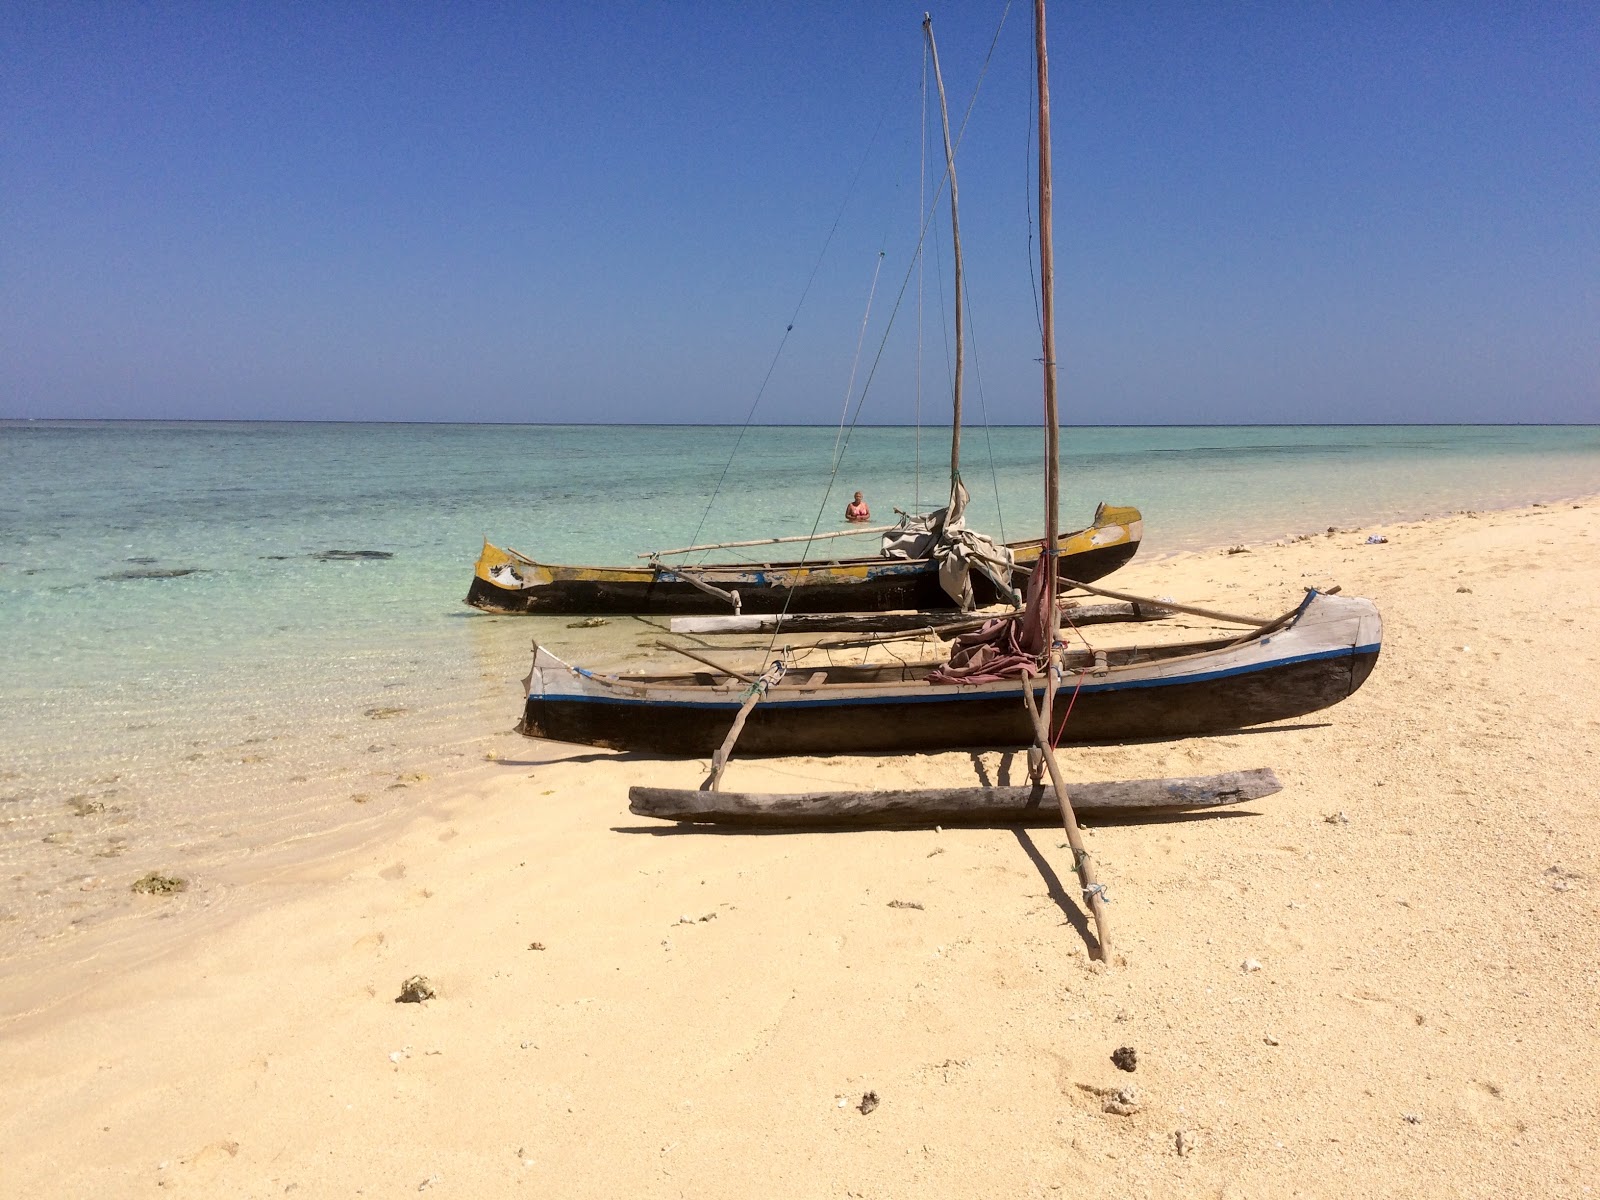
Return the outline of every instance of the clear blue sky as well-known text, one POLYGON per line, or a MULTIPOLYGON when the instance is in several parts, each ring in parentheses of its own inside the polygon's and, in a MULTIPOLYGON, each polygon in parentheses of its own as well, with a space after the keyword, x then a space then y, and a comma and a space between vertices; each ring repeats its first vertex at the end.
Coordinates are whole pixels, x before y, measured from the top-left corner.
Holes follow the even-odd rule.
MULTIPOLYGON (((114 4, 10 0, 0 23, 0 416, 742 422, 806 293, 756 415, 760 421, 832 422, 840 414, 878 251, 885 255, 866 339, 870 361, 911 264, 918 210, 923 0, 914 3, 114 4)), ((1600 4, 1126 4, 1055 4, 1051 16, 1063 417, 1076 422, 1600 421, 1600 4)), ((958 158, 976 367, 969 401, 999 423, 1038 419, 1038 349, 1030 271, 1030 5, 1019 0, 1006 19, 958 158)), ((952 105, 966 106, 1005 7, 1004 0, 964 0, 932 11, 952 105)), ((906 422, 916 413, 917 284, 913 273, 862 418, 906 422)), ((926 259, 922 404, 931 421, 946 409, 949 250, 942 234, 926 259)))

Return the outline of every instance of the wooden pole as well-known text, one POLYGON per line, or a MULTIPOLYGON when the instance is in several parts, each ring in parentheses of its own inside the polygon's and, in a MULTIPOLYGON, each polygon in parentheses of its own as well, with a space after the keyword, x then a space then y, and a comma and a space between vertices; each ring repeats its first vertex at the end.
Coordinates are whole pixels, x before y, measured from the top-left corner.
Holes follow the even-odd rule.
POLYGON ((727 675, 752 684, 758 682, 755 677, 734 670, 684 648, 658 639, 654 644, 659 648, 675 652, 709 667, 721 674, 727 675))
MULTIPOLYGON (((1038 199, 1040 230, 1042 351, 1044 380, 1044 417, 1046 446, 1045 530, 1042 551, 1046 566, 1046 597, 1053 598, 1057 592, 1059 508, 1059 426, 1055 332, 1052 171, 1048 67, 1044 0, 1035 0, 1035 29, 1037 82, 1039 110, 1038 151, 1038 199)), ((1046 653, 1051 655, 1059 628, 1059 613, 1053 602, 1049 606, 1046 653)), ((1052 700, 1047 692, 1044 714, 1048 717, 1052 700)))
POLYGON ((950 185, 952 234, 954 246, 954 314, 955 362, 954 368, 952 437, 950 461, 951 503, 955 502, 955 489, 959 480, 960 439, 962 422, 962 399, 964 352, 963 319, 963 264, 959 233, 957 179, 946 98, 930 16, 925 14, 923 26, 931 57, 940 104, 945 154, 950 185))
MULTIPOLYGON (((1083 844, 1073 808, 1051 745, 1048 730, 1033 699, 1031 681, 1027 681, 1021 692, 1035 727, 1037 742, 1039 746, 1060 806, 1062 821, 1074 859, 1080 883, 1082 897, 1094 916, 1101 960, 1109 963, 1111 952, 1110 933, 1105 909, 1104 890, 1097 880, 1090 857, 1083 844)), ((1050 692, 1056 687, 1054 670, 1047 677, 1050 692)))
POLYGON ((658 574, 669 574, 703 592, 728 603, 732 606, 735 615, 742 614, 742 604, 740 594, 736 589, 725 590, 709 584, 698 577, 692 569, 668 567, 658 563, 654 567, 658 574))
POLYGON ((887 532, 897 529, 898 525, 884 526, 769 538, 698 545, 636 554, 636 558, 649 559, 708 550, 740 548, 774 544, 821 540, 856 535, 867 535, 887 532))
POLYGON ((701 789, 705 791, 717 791, 723 771, 750 712, 758 701, 780 680, 786 670, 781 660, 772 664, 760 678, 752 682, 749 692, 739 708, 729 732, 722 743, 713 754, 711 771, 701 789))

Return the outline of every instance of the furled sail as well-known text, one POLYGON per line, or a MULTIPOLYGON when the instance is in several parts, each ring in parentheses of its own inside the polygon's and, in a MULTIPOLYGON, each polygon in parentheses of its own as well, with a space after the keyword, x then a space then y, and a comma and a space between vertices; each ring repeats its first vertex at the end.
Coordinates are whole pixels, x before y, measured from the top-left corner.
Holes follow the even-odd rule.
POLYGON ((1013 597, 1013 604, 1021 602, 1010 582, 1014 559, 1013 551, 984 535, 967 528, 964 514, 970 496, 958 478, 953 485, 950 505, 918 517, 903 513, 899 526, 882 537, 881 552, 884 557, 908 560, 933 558, 938 564, 941 588, 965 611, 975 607, 970 573, 976 569, 993 582, 1000 595, 1013 597))

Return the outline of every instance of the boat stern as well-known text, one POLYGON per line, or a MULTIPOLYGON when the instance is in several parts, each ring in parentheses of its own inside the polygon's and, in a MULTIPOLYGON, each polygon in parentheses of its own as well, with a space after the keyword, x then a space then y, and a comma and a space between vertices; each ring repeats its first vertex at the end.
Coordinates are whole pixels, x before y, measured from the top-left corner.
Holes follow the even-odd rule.
POLYGON ((1306 596, 1291 626, 1333 646, 1346 649, 1350 656, 1350 680, 1347 694, 1352 694, 1360 688, 1373 671, 1381 651, 1382 619, 1376 604, 1370 598, 1327 594, 1313 589, 1306 596))

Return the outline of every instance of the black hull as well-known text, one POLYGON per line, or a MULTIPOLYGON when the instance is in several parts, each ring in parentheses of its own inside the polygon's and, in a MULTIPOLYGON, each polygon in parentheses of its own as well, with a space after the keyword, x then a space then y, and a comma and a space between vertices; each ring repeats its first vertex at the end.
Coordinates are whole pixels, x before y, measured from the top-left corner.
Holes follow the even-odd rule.
MULTIPOLYGON (((506 589, 475 575, 464 603, 485 611, 504 614, 565 615, 639 613, 671 615, 723 615, 732 611, 730 605, 684 582, 654 579, 640 583, 606 580, 557 580, 528 589, 506 589)), ((930 562, 924 570, 845 583, 819 583, 791 589, 775 585, 737 585, 744 614, 798 613, 878 612, 906 609, 955 609, 955 604, 939 585, 937 567, 930 562)), ((1062 576, 1090 583, 1116 571, 1136 554, 1137 542, 1095 548, 1060 557, 1062 576)), ((974 602, 981 607, 1003 602, 991 581, 973 573, 974 602)), ((1013 577, 1019 590, 1026 584, 1026 575, 1013 577)))
MULTIPOLYGON (((1307 715, 1341 701, 1361 686, 1377 662, 1378 650, 1373 650, 1266 667, 1246 673, 1180 683, 1079 692, 1074 702, 1070 688, 1057 693, 1056 718, 1072 703, 1062 742, 1119 742, 1212 734, 1307 715)), ((1030 745, 1035 736, 1019 691, 983 697, 968 695, 937 702, 885 700, 783 708, 758 704, 751 712, 738 743, 739 755, 785 755, 866 752, 926 752, 1030 745)), ((733 712, 732 707, 666 706, 529 698, 520 732, 552 740, 679 756, 706 756, 726 737, 733 712)))

